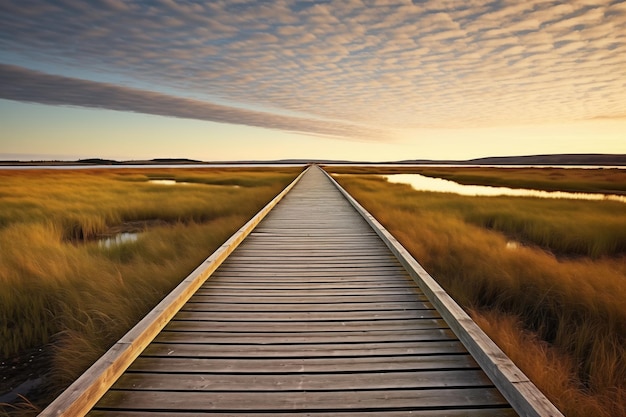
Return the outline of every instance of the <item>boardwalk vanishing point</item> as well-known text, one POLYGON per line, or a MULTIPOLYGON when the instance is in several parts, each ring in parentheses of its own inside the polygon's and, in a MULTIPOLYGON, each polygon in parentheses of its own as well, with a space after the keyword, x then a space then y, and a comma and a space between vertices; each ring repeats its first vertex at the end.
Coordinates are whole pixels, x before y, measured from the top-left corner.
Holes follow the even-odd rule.
POLYGON ((366 212, 319 167, 309 167, 298 179, 182 282, 172 293, 39 415, 44 416, 205 416, 342 416, 477 416, 562 416, 559 412, 528 380, 381 225, 366 212))

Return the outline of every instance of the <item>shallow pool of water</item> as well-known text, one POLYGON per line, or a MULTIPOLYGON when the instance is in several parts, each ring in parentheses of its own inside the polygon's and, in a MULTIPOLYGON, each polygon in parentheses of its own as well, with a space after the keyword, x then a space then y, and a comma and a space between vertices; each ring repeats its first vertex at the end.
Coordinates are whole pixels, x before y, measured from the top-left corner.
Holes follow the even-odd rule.
POLYGON ((152 180, 148 180, 148 183, 160 185, 184 185, 191 184, 188 182, 179 182, 175 180, 171 179, 156 179, 152 180))
POLYGON ((101 239, 98 241, 98 245, 102 248, 106 248, 107 249, 124 243, 128 243, 136 241, 138 239, 139 233, 131 232, 124 232, 118 234, 101 239))
POLYGON ((522 246, 519 242, 511 240, 508 240, 506 244, 506 249, 511 250, 515 250, 522 246))
POLYGON ((531 197, 572 199, 595 200, 611 200, 626 203, 626 196, 594 193, 578 193, 558 191, 551 192, 547 191, 528 189, 516 189, 505 187, 484 186, 476 185, 465 185, 452 181, 440 178, 434 178, 425 176, 418 174, 395 174, 383 176, 390 182, 409 184, 415 189, 421 191, 446 192, 470 196, 510 196, 531 197))
POLYGON ((26 396, 33 390, 37 388, 42 384, 43 378, 38 377, 33 379, 28 379, 10 391, 0 395, 0 403, 10 403, 15 401, 21 396, 26 396))
POLYGON ((163 185, 167 186, 178 185, 201 185, 218 187, 240 188, 240 185, 231 185, 213 184, 209 184, 189 182, 178 181, 171 179, 154 179, 146 181, 151 184, 163 185))

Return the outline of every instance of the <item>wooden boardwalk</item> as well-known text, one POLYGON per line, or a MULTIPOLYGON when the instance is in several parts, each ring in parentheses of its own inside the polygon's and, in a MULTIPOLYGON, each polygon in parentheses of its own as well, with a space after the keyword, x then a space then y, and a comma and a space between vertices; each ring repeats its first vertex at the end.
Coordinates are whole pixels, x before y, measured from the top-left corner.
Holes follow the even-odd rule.
POLYGON ((91 411, 92 416, 134 415, 143 416, 275 416, 401 416, 512 416, 517 415, 472 358, 390 251, 372 229, 344 198, 320 170, 312 168, 193 296, 91 411))
POLYGON ((564 417, 415 260, 371 215, 319 168, 310 168, 275 198, 198 267, 39 415, 43 417, 91 415, 97 417, 123 416, 160 417, 228 416, 251 417, 283 416, 342 417, 367 416, 564 417))

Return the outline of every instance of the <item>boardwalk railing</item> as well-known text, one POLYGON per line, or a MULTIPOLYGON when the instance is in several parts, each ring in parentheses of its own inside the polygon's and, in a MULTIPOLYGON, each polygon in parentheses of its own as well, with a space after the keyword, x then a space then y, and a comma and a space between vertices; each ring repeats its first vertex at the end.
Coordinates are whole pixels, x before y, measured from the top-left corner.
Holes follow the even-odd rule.
POLYGON ((133 328, 128 332, 44 410, 39 415, 43 417, 54 416, 80 416, 86 414, 101 397, 112 385, 206 280, 238 246, 262 220, 283 198, 298 182, 310 167, 308 167, 289 185, 225 242, 210 256, 192 272, 170 293, 133 328))
POLYGON ((350 203, 365 219, 376 232, 398 259, 442 316, 459 339, 519 415, 523 417, 562 417, 562 414, 527 377, 478 326, 469 316, 426 271, 413 257, 382 225, 327 173, 324 171, 328 177, 350 203))

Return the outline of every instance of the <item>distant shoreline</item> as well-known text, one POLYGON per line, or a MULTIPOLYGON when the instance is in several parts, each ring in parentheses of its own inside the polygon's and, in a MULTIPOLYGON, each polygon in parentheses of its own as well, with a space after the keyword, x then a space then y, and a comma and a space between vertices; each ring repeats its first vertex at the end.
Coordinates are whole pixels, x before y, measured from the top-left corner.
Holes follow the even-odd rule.
POLYGON ((204 161, 179 158, 163 158, 147 160, 135 160, 119 161, 99 158, 81 159, 73 161, 57 160, 0 160, 0 166, 64 166, 88 167, 105 166, 115 167, 136 166, 203 166, 210 167, 214 166, 245 165, 257 166, 280 165, 332 164, 341 165, 435 165, 488 166, 617 166, 626 166, 626 154, 553 154, 547 155, 512 156, 506 157, 489 157, 466 160, 432 160, 420 159, 381 162, 359 161, 310 159, 256 160, 226 161, 204 161))

